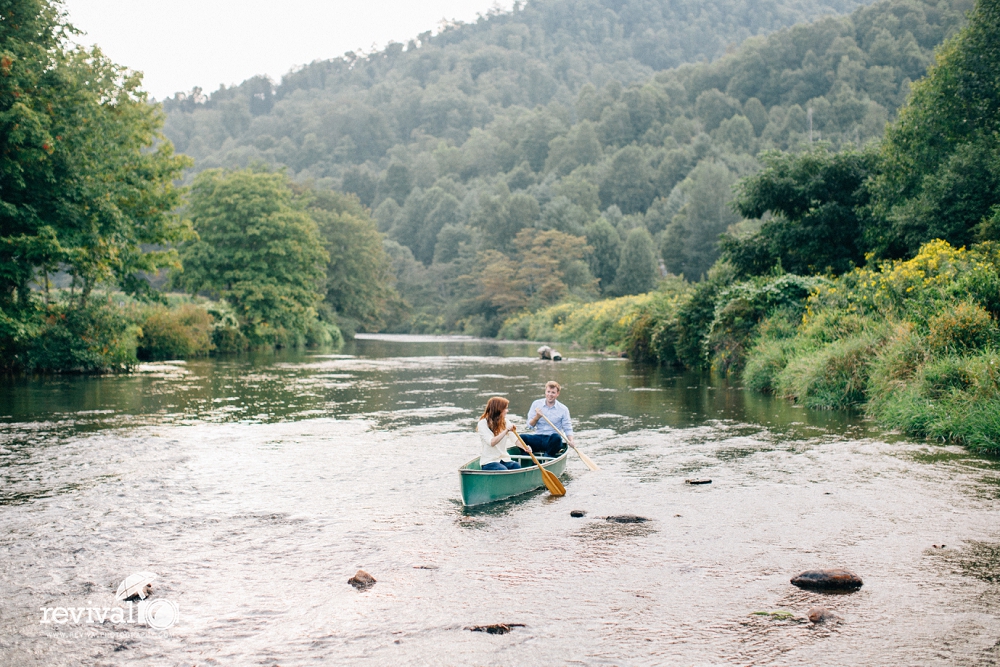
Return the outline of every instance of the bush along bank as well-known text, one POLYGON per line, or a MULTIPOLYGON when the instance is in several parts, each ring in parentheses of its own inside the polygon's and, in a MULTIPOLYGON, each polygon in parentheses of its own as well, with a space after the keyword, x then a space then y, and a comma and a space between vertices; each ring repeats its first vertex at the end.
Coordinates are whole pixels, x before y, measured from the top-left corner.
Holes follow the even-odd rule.
POLYGON ((267 332, 248 332, 228 303, 169 294, 164 303, 139 301, 118 293, 91 296, 83 306, 70 293, 57 295, 48 303, 36 303, 30 312, 22 312, 16 319, 0 312, 0 371, 38 373, 62 372, 77 373, 110 373, 128 371, 141 361, 194 358, 220 354, 289 347, 341 347, 344 337, 328 312, 312 319, 305 331, 288 331, 276 328, 267 332))
POLYGON ((862 409, 882 424, 911 435, 959 443, 978 450, 1000 451, 1000 258, 1000 245, 990 242, 959 249, 937 239, 924 245, 913 259, 883 262, 833 278, 775 275, 737 282, 726 264, 717 264, 705 281, 692 285, 674 282, 650 294, 585 304, 563 304, 507 320, 500 334, 504 337, 559 341, 628 354, 635 359, 696 369, 709 368, 739 378, 747 388, 787 398, 814 409, 862 409))

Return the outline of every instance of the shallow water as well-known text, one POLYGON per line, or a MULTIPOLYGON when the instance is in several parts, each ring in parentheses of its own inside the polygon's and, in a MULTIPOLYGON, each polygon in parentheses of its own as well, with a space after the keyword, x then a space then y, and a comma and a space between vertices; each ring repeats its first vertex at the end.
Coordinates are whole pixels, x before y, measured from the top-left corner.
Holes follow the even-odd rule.
POLYGON ((807 411, 700 376, 632 366, 628 361, 583 354, 558 363, 536 361, 531 345, 461 339, 383 337, 357 341, 341 355, 266 355, 242 360, 149 364, 130 376, 5 381, 0 397, 0 664, 284 665, 324 664, 529 665, 861 665, 996 664, 1000 650, 1000 464, 957 448, 907 442, 849 414, 807 411), (543 491, 482 508, 461 507, 456 469, 479 452, 471 429, 487 397, 505 394, 520 419, 546 379, 560 380, 576 425, 578 445, 603 468, 593 473, 571 457, 561 500, 543 491), (118 581, 141 569, 158 573, 153 597, 177 604, 177 623, 162 633, 131 623, 42 623, 45 608, 112 607, 118 581), (846 566, 865 578, 865 587, 849 596, 806 593, 788 583, 803 569, 846 566), (801 618, 815 603, 834 609, 843 621, 815 627, 801 618), (465 627, 495 623, 525 623, 505 636, 469 632, 465 627), (361 567, 379 581, 361 594, 345 582, 361 567), (642 524, 611 524, 602 517, 628 513, 650 518, 642 524), (787 621, 752 613, 785 609, 796 616, 787 621), (687 477, 711 477, 711 485, 686 486, 687 477), (569 517, 571 508, 589 512, 583 520, 569 517))

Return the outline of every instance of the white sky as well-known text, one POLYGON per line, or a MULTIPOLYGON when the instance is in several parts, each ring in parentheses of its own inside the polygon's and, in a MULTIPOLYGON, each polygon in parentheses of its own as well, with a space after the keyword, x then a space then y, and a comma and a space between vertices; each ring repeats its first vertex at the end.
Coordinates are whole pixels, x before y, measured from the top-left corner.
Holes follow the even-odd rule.
POLYGON ((436 31, 443 18, 469 22, 495 6, 508 10, 514 0, 367 0, 359 1, 335 0, 63 0, 72 24, 87 33, 76 40, 84 44, 97 43, 113 61, 144 73, 144 86, 156 100, 199 86, 209 93, 221 84, 232 85, 257 74, 268 74, 277 82, 288 70, 315 60, 334 58, 350 50, 371 51, 373 43, 381 48, 390 41, 405 42, 428 29, 436 31))

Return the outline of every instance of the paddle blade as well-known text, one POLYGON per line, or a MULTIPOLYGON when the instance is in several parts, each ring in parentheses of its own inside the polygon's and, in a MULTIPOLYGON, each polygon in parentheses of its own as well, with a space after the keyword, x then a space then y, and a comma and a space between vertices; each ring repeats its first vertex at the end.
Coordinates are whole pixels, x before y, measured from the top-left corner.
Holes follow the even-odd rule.
POLYGON ((579 448, 574 447, 574 449, 580 458, 583 462, 590 470, 595 471, 601 470, 596 463, 593 462, 588 456, 578 449, 579 448))
POLYGON ((566 489, 554 474, 542 468, 540 468, 542 475, 543 481, 546 487, 553 496, 564 496, 566 493, 566 489))

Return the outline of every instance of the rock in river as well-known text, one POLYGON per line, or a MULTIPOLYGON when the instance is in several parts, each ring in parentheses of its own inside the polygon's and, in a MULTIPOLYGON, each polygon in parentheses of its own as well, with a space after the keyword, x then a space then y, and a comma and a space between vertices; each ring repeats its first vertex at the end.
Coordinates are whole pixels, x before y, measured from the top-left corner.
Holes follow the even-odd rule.
POLYGON ((840 616, 828 608, 821 606, 817 606, 809 609, 807 613, 807 616, 810 622, 814 624, 829 623, 835 623, 841 620, 840 616))
POLYGON ((857 575, 847 569, 833 569, 815 570, 805 571, 791 579, 791 583, 799 588, 820 590, 843 591, 851 591, 859 589, 863 586, 863 580, 857 575))
POLYGON ((485 632, 489 634, 506 634, 510 632, 513 627, 525 627, 525 624, 519 623, 501 623, 499 624, 492 624, 488 625, 467 627, 466 629, 476 632, 485 632))
POLYGON ((372 576, 363 570, 358 570, 354 576, 348 580, 348 583, 360 591, 365 591, 375 585, 376 581, 372 576))
POLYGON ((630 523, 642 523, 650 520, 647 518, 635 515, 615 515, 605 517, 607 521, 611 522, 627 524, 630 523))
POLYGON ((586 515, 586 511, 584 510, 572 510, 570 513, 571 517, 580 518, 584 517, 586 515))

